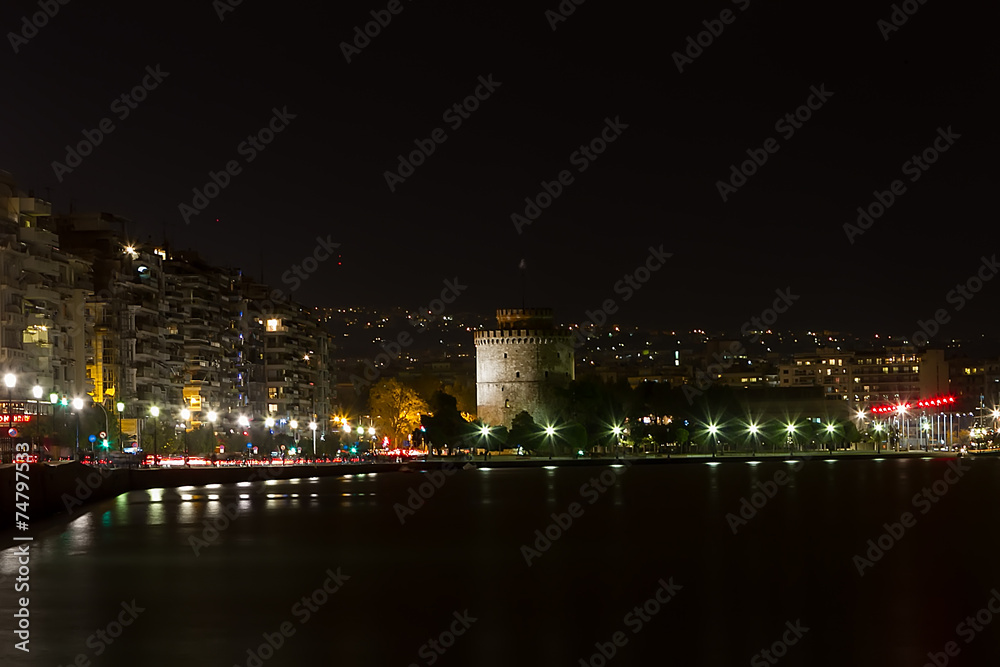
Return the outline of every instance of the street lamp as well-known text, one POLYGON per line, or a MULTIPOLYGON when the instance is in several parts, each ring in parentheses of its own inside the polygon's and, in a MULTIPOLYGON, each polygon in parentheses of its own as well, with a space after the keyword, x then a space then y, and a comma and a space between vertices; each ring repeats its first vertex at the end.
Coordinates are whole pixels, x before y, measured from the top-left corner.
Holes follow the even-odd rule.
POLYGON ((836 430, 836 426, 832 423, 826 425, 826 429, 827 433, 830 438, 830 448, 831 456, 834 452, 834 443, 833 436, 836 430))
POLYGON ((719 430, 717 425, 711 423, 708 428, 709 434, 713 436, 713 450, 712 457, 715 458, 718 447, 718 440, 717 435, 719 430))
POLYGON ((11 392, 16 383, 16 376, 12 373, 8 373, 4 375, 4 383, 7 388, 7 407, 6 411, 7 415, 7 420, 10 424, 13 422, 12 411, 12 405, 11 392))
POLYGON ((484 461, 488 461, 489 449, 489 443, 490 427, 484 423, 479 429, 480 434, 484 445, 484 461))
POLYGON ((118 415, 118 424, 119 428, 118 435, 120 449, 123 451, 124 449, 124 439, 122 429, 122 423, 123 413, 125 409, 125 403, 120 401, 116 403, 116 408, 118 415))
POLYGON ((182 426, 184 429, 183 439, 185 456, 185 465, 188 465, 189 453, 189 448, 187 428, 191 415, 191 413, 189 409, 185 407, 179 412, 182 420, 182 426))
POLYGON ((616 458, 620 458, 619 453, 621 445, 621 441, 620 436, 622 432, 622 428, 616 424, 612 429, 612 432, 615 437, 615 448, 616 458))
POLYGON ((551 426, 547 426, 545 429, 546 436, 547 436, 550 442, 550 455, 549 457, 550 461, 553 457, 554 451, 554 440, 555 428, 551 426))
POLYGON ((150 415, 156 420, 154 424, 154 452, 153 463, 154 467, 158 467, 158 458, 157 454, 158 438, 158 418, 160 411, 158 406, 154 405, 150 407, 150 415))
POLYGON ((32 449, 33 449, 33 454, 38 454, 37 450, 40 433, 40 425, 39 421, 40 411, 40 400, 43 394, 42 386, 36 385, 32 389, 32 395, 35 400, 35 436, 32 449))
POLYGON ((309 421, 309 427, 313 434, 313 456, 315 460, 316 454, 316 436, 318 425, 316 421, 309 421))
POLYGON ((756 456, 757 450, 757 436, 759 432, 759 427, 756 423, 752 423, 748 425, 748 430, 751 435, 751 439, 753 452, 753 455, 756 456))
MULTIPOLYGON (((80 411, 82 411, 83 406, 83 402, 82 398, 74 398, 72 402, 72 406, 75 412, 76 418, 76 461, 80 460, 79 444, 80 426, 80 411)), ((5 382, 6 384, 6 377, 5 382)))
POLYGON ((794 456, 794 436, 796 432, 796 427, 794 423, 789 423, 786 427, 787 436, 790 449, 790 455, 794 456))

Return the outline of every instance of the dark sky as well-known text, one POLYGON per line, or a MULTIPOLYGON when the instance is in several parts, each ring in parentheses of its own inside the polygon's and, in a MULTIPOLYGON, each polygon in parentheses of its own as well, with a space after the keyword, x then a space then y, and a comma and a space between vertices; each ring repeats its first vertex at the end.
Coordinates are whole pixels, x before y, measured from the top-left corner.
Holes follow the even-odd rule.
MULTIPOLYGON (((9 33, 1 50, 6 94, 0 108, 0 165, 60 210, 106 210, 135 220, 142 236, 167 234, 176 247, 200 249, 210 260, 259 272, 262 253, 267 281, 281 288, 283 272, 315 251, 317 235, 340 243, 344 262, 326 261, 292 296, 308 304, 422 306, 439 294, 447 277, 469 286, 452 308, 482 311, 521 305, 518 262, 528 261, 528 305, 554 306, 563 321, 576 321, 611 297, 622 321, 664 326, 735 329, 772 303, 775 289, 789 287, 801 297, 776 326, 908 331, 943 307, 953 315, 946 334, 984 331, 998 302, 1000 282, 990 283, 958 313, 945 295, 996 251, 996 9, 927 2, 885 41, 877 24, 894 10, 886 4, 716 2, 676 8, 672 4, 585 2, 553 31, 544 12, 558 8, 556 0, 537 4, 410 2, 348 64, 339 46, 387 2, 243 2, 220 21, 213 3, 75 2, 66 5, 15 54, 9 33), (177 208, 229 160, 239 160, 243 171, 187 226, 177 208), (897 178, 907 189, 875 224, 851 245, 842 227, 897 178), (771 136, 781 148, 724 203, 715 184, 771 136), (391 193, 383 173, 440 126, 449 138, 391 193), (566 168, 575 181, 520 235, 510 217, 566 168), (51 165, 107 116, 116 127, 60 184, 51 165), (662 244, 673 256, 627 303, 614 285, 662 244), (940 126, 961 136, 915 183, 902 173, 903 163, 933 143, 940 126), (581 174, 569 155, 599 135, 607 117, 618 118, 629 127, 581 174), (236 147, 268 123, 276 106, 297 116, 250 164, 236 147), (726 9, 736 17, 680 74, 672 56, 726 9), (441 114, 475 90, 480 74, 502 84, 454 131, 441 114), (170 73, 123 121, 111 102, 141 82, 149 65, 170 73), (813 85, 834 93, 789 139, 774 123, 806 102, 813 85)), ((35 3, 13 0, 0 9, 3 32, 21 31, 23 16, 39 11, 35 3)))

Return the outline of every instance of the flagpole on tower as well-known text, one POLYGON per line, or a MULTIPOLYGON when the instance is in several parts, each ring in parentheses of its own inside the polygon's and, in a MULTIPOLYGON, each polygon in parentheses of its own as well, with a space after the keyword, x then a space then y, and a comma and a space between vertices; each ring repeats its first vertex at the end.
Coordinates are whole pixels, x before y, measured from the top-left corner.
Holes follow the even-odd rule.
POLYGON ((522 310, 526 309, 526 260, 522 259, 519 264, 519 268, 521 275, 522 297, 522 310))

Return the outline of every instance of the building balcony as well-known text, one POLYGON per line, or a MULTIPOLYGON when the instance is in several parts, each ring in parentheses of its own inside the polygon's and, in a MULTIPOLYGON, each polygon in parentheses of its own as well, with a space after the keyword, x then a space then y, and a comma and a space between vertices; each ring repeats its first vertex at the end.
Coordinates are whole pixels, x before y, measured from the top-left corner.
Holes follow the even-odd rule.
POLYGON ((53 302, 59 302, 61 298, 58 292, 39 284, 26 285, 24 292, 24 298, 28 300, 39 300, 53 302))
POLYGON ((41 275, 59 277, 59 264, 51 259, 43 257, 30 255, 24 257, 22 267, 26 271, 33 272, 41 275))

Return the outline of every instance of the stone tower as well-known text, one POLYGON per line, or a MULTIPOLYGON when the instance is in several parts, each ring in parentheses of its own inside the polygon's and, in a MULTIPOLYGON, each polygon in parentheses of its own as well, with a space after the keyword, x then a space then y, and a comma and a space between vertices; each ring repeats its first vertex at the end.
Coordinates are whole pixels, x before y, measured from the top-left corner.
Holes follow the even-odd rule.
POLYGON ((503 309, 497 311, 498 329, 475 332, 477 372, 477 406, 479 419, 488 424, 509 426, 516 415, 523 409, 537 419, 542 418, 551 387, 564 385, 575 378, 574 351, 571 335, 556 328, 552 309, 503 309))

